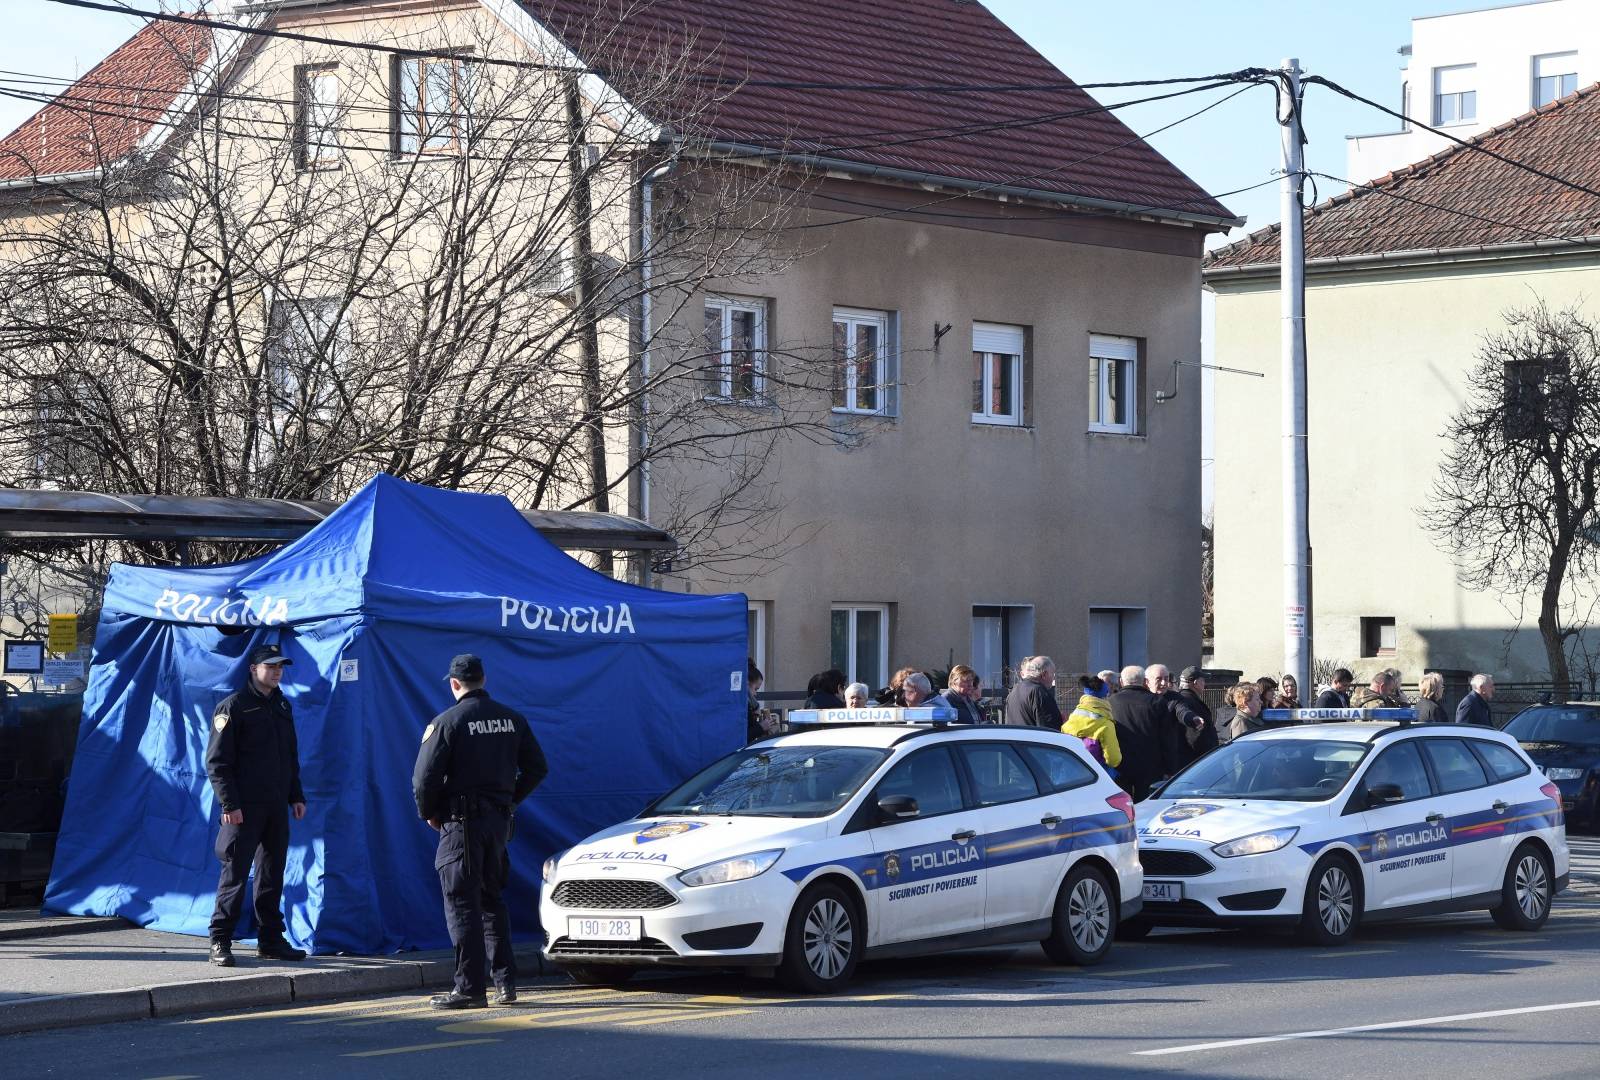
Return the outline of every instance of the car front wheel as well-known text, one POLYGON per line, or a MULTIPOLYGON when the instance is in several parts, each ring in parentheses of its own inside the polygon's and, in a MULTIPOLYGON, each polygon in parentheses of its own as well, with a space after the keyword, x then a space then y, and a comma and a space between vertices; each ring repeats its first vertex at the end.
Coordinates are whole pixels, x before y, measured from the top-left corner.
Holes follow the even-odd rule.
POLYGON ((1359 917, 1361 904, 1359 885, 1349 861, 1336 856, 1326 856, 1314 866, 1308 879, 1298 934, 1306 943, 1321 946, 1343 945, 1352 938, 1359 917))
POLYGON ((1503 881, 1500 904, 1491 909, 1491 915, 1500 927, 1511 930, 1532 931, 1541 928, 1550 914, 1553 891, 1553 876, 1548 858, 1540 849, 1531 844, 1524 844, 1516 850, 1508 864, 1503 881))
POLYGON ((789 920, 779 975, 788 986, 809 993, 830 993, 842 989, 850 980, 864 948, 864 925, 854 901, 840 886, 827 882, 820 882, 806 890, 795 905, 789 920))
POLYGON ((1051 959, 1059 963, 1086 966, 1097 964, 1104 959, 1111 947, 1116 923, 1116 907, 1105 875, 1097 868, 1080 862, 1069 873, 1058 894, 1053 916, 1051 933, 1041 944, 1051 959))

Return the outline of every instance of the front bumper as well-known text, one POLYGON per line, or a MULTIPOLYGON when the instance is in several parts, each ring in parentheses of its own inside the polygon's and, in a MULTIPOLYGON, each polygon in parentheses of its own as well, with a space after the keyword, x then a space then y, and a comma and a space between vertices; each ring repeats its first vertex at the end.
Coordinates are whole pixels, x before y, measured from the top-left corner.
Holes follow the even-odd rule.
POLYGON ((1240 926, 1293 925, 1301 919, 1306 881, 1314 859, 1293 844, 1276 852, 1225 859, 1216 855, 1206 843, 1189 844, 1164 838, 1158 848, 1141 844, 1141 856, 1146 860, 1144 884, 1177 883, 1183 888, 1181 900, 1145 899, 1140 918, 1155 925, 1186 926, 1240 926))
POLYGON ((559 904, 554 896, 562 883, 602 882, 615 886, 612 876, 561 874, 541 890, 541 920, 548 940, 543 955, 555 964, 597 964, 735 967, 770 967, 779 963, 789 913, 799 890, 785 875, 771 870, 747 881, 695 887, 685 886, 673 876, 647 875, 633 869, 626 878, 653 882, 673 898, 671 904, 647 908, 602 908, 559 904), (568 918, 640 918, 643 936, 639 941, 583 941, 569 936, 568 918))

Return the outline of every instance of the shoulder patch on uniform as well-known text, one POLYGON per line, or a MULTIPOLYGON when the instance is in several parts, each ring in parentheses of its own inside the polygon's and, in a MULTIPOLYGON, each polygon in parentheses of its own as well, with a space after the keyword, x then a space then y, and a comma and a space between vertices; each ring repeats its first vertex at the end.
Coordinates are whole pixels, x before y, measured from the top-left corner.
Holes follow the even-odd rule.
POLYGON ((213 718, 214 727, 217 732, 222 732, 227 725, 229 718, 228 713, 218 711, 213 718))
POLYGON ((425 742, 432 736, 436 729, 436 725, 430 722, 426 727, 423 734, 422 741, 425 742))

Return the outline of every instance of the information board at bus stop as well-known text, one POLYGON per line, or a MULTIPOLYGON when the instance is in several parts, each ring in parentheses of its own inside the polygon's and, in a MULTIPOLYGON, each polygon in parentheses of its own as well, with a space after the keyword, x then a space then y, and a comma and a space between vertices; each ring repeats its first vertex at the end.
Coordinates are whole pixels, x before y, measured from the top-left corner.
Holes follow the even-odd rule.
POLYGON ((74 614, 50 614, 49 621, 48 648, 50 652, 60 655, 76 652, 78 646, 78 616, 74 614))

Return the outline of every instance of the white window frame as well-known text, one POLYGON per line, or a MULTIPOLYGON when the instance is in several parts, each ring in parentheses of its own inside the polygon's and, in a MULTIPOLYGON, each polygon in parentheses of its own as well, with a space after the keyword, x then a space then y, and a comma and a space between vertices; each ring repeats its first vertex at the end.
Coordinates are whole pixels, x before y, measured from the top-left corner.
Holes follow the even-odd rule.
POLYGON ((766 645, 768 621, 768 602, 747 600, 747 616, 754 615, 755 629, 753 638, 748 644, 750 657, 758 669, 762 672, 767 684, 771 684, 771 676, 768 670, 766 645))
POLYGON ((1431 117, 1433 126, 1447 126, 1468 125, 1477 123, 1476 102, 1477 87, 1445 93, 1439 88, 1450 72, 1475 71, 1476 64, 1438 66, 1433 69, 1432 90, 1432 110, 1431 117), (1442 107, 1443 101, 1447 97, 1456 98, 1456 117, 1445 121, 1442 107), (1466 96, 1470 94, 1473 98, 1473 111, 1471 116, 1463 115, 1466 96))
POLYGON ((1565 97, 1576 91, 1578 84, 1578 51, 1567 51, 1558 53, 1538 55, 1532 58, 1532 81, 1530 97, 1530 106, 1537 108, 1552 101, 1565 97), (1541 67, 1544 61, 1569 60, 1572 70, 1558 72, 1551 75, 1541 75, 1541 67), (1548 78, 1556 81, 1554 96, 1545 101, 1540 101, 1540 83, 1548 78), (1563 89, 1562 82, 1571 79, 1571 89, 1563 89))
POLYGON ((974 381, 979 397, 980 408, 971 414, 972 423, 1002 426, 1022 426, 1024 419, 1023 359, 1025 348, 1025 330, 1020 326, 975 322, 973 326, 973 351, 975 359, 981 357, 982 369, 974 381), (1012 412, 996 412, 992 408, 997 370, 1009 365, 1012 390, 1012 412))
POLYGON ((343 149, 339 139, 339 68, 336 64, 307 65, 299 69, 296 87, 298 165, 302 170, 338 169, 343 163, 343 149))
MULTIPOLYGON (((831 640, 831 617, 833 612, 845 611, 850 613, 846 665, 843 669, 849 682, 861 681, 855 666, 858 640, 857 614, 864 611, 871 611, 879 614, 881 630, 878 661, 879 669, 886 683, 890 675, 889 665, 890 641, 889 605, 872 603, 845 603, 833 603, 830 608, 830 626, 829 631, 831 640)), ((830 641, 830 664, 832 662, 830 641)), ((868 687, 875 692, 877 687, 868 687)))
POLYGON ((846 356, 835 356, 835 364, 842 362, 842 370, 835 373, 842 379, 843 405, 835 403, 831 412, 843 414, 890 416, 894 414, 891 403, 891 374, 892 367, 890 338, 893 319, 891 311, 834 307, 832 321, 835 327, 842 322, 846 327, 846 356), (865 325, 874 326, 878 332, 878 345, 874 365, 874 384, 878 389, 878 406, 870 408, 855 405, 860 387, 855 351, 856 328, 865 325))
POLYGON ((710 396, 717 400, 736 404, 761 405, 766 403, 766 376, 768 359, 767 336, 767 300, 757 298, 716 295, 707 295, 703 306, 705 310, 717 309, 720 316, 720 340, 717 345, 716 370, 716 391, 710 396), (734 393, 734 374, 732 358, 733 336, 733 315, 736 311, 753 315, 753 339, 752 344, 754 375, 750 397, 736 397, 734 393))
POLYGON ((1139 407, 1138 396, 1139 374, 1138 340, 1134 338, 1092 334, 1090 338, 1090 361, 1093 384, 1099 391, 1091 400, 1090 431, 1110 434, 1137 435, 1139 430, 1139 407), (1111 392, 1112 376, 1119 372, 1120 365, 1126 365, 1124 390, 1127 407, 1125 420, 1121 423, 1104 418, 1115 415, 1114 398, 1111 392))

